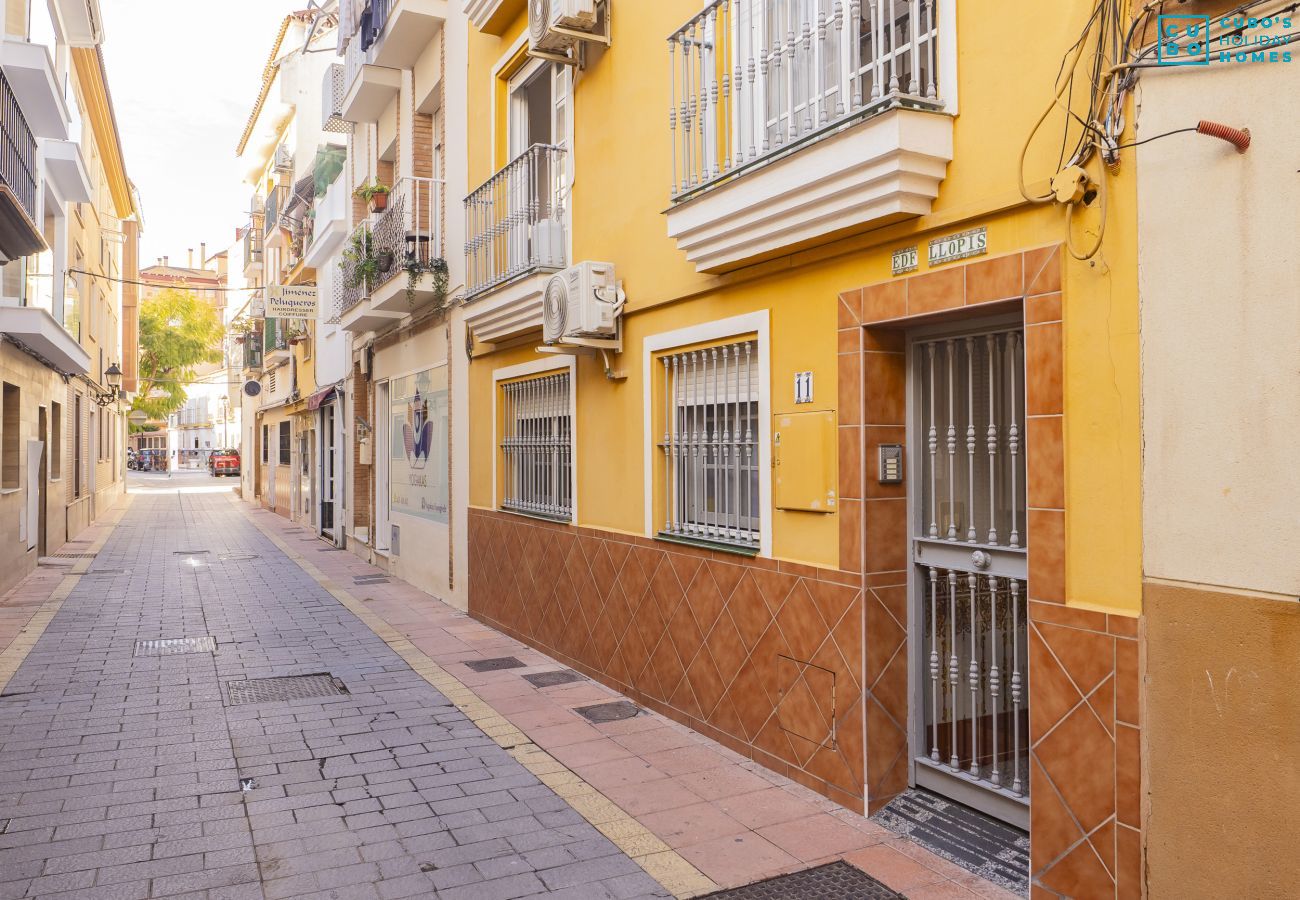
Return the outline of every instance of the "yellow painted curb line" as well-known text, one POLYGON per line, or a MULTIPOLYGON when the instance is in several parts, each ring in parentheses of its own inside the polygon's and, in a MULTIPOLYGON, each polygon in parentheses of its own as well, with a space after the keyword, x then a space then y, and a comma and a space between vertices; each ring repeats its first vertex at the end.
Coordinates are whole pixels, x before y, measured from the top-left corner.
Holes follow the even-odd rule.
POLYGON ((266 527, 247 514, 251 511, 238 498, 230 497, 247 519, 288 557, 402 657, 412 669, 456 705, 476 725, 552 790, 677 898, 689 898, 717 890, 719 886, 602 793, 537 745, 456 677, 435 662, 401 634, 266 527))
MULTIPOLYGON (((0 691, 4 690, 74 588, 94 560, 87 557, 76 562, 13 640, 0 654, 0 691)), ((124 494, 102 520, 93 524, 101 529, 102 533, 89 547, 87 552, 97 554, 104 546, 115 527, 122 519, 134 498, 132 494, 124 494)))

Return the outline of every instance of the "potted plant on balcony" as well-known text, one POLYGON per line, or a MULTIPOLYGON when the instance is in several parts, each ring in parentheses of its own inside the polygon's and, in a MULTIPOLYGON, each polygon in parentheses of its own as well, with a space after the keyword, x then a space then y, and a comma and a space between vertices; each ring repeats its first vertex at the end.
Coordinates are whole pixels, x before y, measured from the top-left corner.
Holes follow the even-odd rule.
POLYGON ((233 339, 236 344, 243 344, 249 336, 256 331, 256 324, 251 318, 245 317, 241 317, 232 321, 230 325, 230 330, 233 339))
POLYGON ((294 346, 307 340, 309 336, 305 327, 297 326, 291 326, 286 331, 286 338, 289 345, 294 346))
POLYGON ((380 264, 374 251, 371 231, 367 228, 360 228, 353 234, 350 244, 343 252, 340 267, 346 277, 346 285, 352 289, 362 288, 367 284, 375 281, 380 272, 380 264))
POLYGON ((377 180, 364 183, 354 190, 354 196, 366 201, 371 213, 377 213, 386 210, 390 188, 377 180))
POLYGON ((406 293, 408 304, 414 305, 416 288, 422 275, 427 272, 433 274, 433 287, 436 306, 442 306, 445 300, 449 283, 449 269, 445 259, 437 258, 425 264, 414 254, 408 253, 403 265, 408 277, 406 293))

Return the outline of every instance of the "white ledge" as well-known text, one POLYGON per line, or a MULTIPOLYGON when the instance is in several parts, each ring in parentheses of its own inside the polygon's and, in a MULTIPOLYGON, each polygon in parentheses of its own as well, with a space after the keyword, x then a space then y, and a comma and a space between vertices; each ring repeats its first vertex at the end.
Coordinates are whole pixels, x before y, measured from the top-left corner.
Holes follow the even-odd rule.
POLYGON ((543 319, 543 295, 546 284, 553 273, 548 271, 520 278, 479 296, 466 303, 466 323, 478 341, 491 343, 532 330, 541 328, 543 319))
POLYGON ((719 272, 857 232, 929 213, 952 156, 952 117, 941 113, 897 108, 861 121, 680 201, 667 211, 668 232, 699 272, 719 272))

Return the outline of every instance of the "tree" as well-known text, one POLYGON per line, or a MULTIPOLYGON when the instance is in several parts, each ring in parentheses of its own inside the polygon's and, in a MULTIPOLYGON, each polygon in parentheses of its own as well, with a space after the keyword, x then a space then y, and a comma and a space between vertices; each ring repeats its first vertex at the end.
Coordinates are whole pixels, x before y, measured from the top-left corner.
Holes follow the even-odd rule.
POLYGON ((224 327, 216 311, 204 300, 187 290, 168 288, 145 300, 140 308, 140 391, 131 408, 142 410, 152 419, 161 420, 183 407, 187 396, 186 388, 200 365, 221 362, 224 327))

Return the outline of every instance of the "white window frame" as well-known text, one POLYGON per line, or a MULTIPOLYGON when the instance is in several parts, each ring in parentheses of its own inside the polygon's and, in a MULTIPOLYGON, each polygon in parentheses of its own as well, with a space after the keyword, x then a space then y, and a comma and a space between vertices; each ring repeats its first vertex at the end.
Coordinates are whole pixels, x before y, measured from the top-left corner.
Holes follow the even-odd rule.
POLYGON ((772 525, 771 410, 770 320, 768 311, 764 310, 646 336, 643 340, 643 408, 644 536, 654 539, 659 535, 654 521, 655 473, 656 454, 663 454, 653 434, 653 368, 656 353, 690 345, 755 334, 758 396, 757 424, 759 505, 759 540, 758 555, 771 558, 773 542, 772 525))
MULTIPOLYGON (((558 354, 550 357, 493 370, 492 428, 492 509, 530 518, 528 513, 503 508, 499 482, 500 414, 501 382, 552 372, 568 371, 570 385, 569 400, 570 433, 571 502, 569 524, 579 524, 579 453, 578 424, 576 414, 577 384, 577 356, 570 354, 558 354)), ((546 521, 556 521, 547 517, 546 521)))

